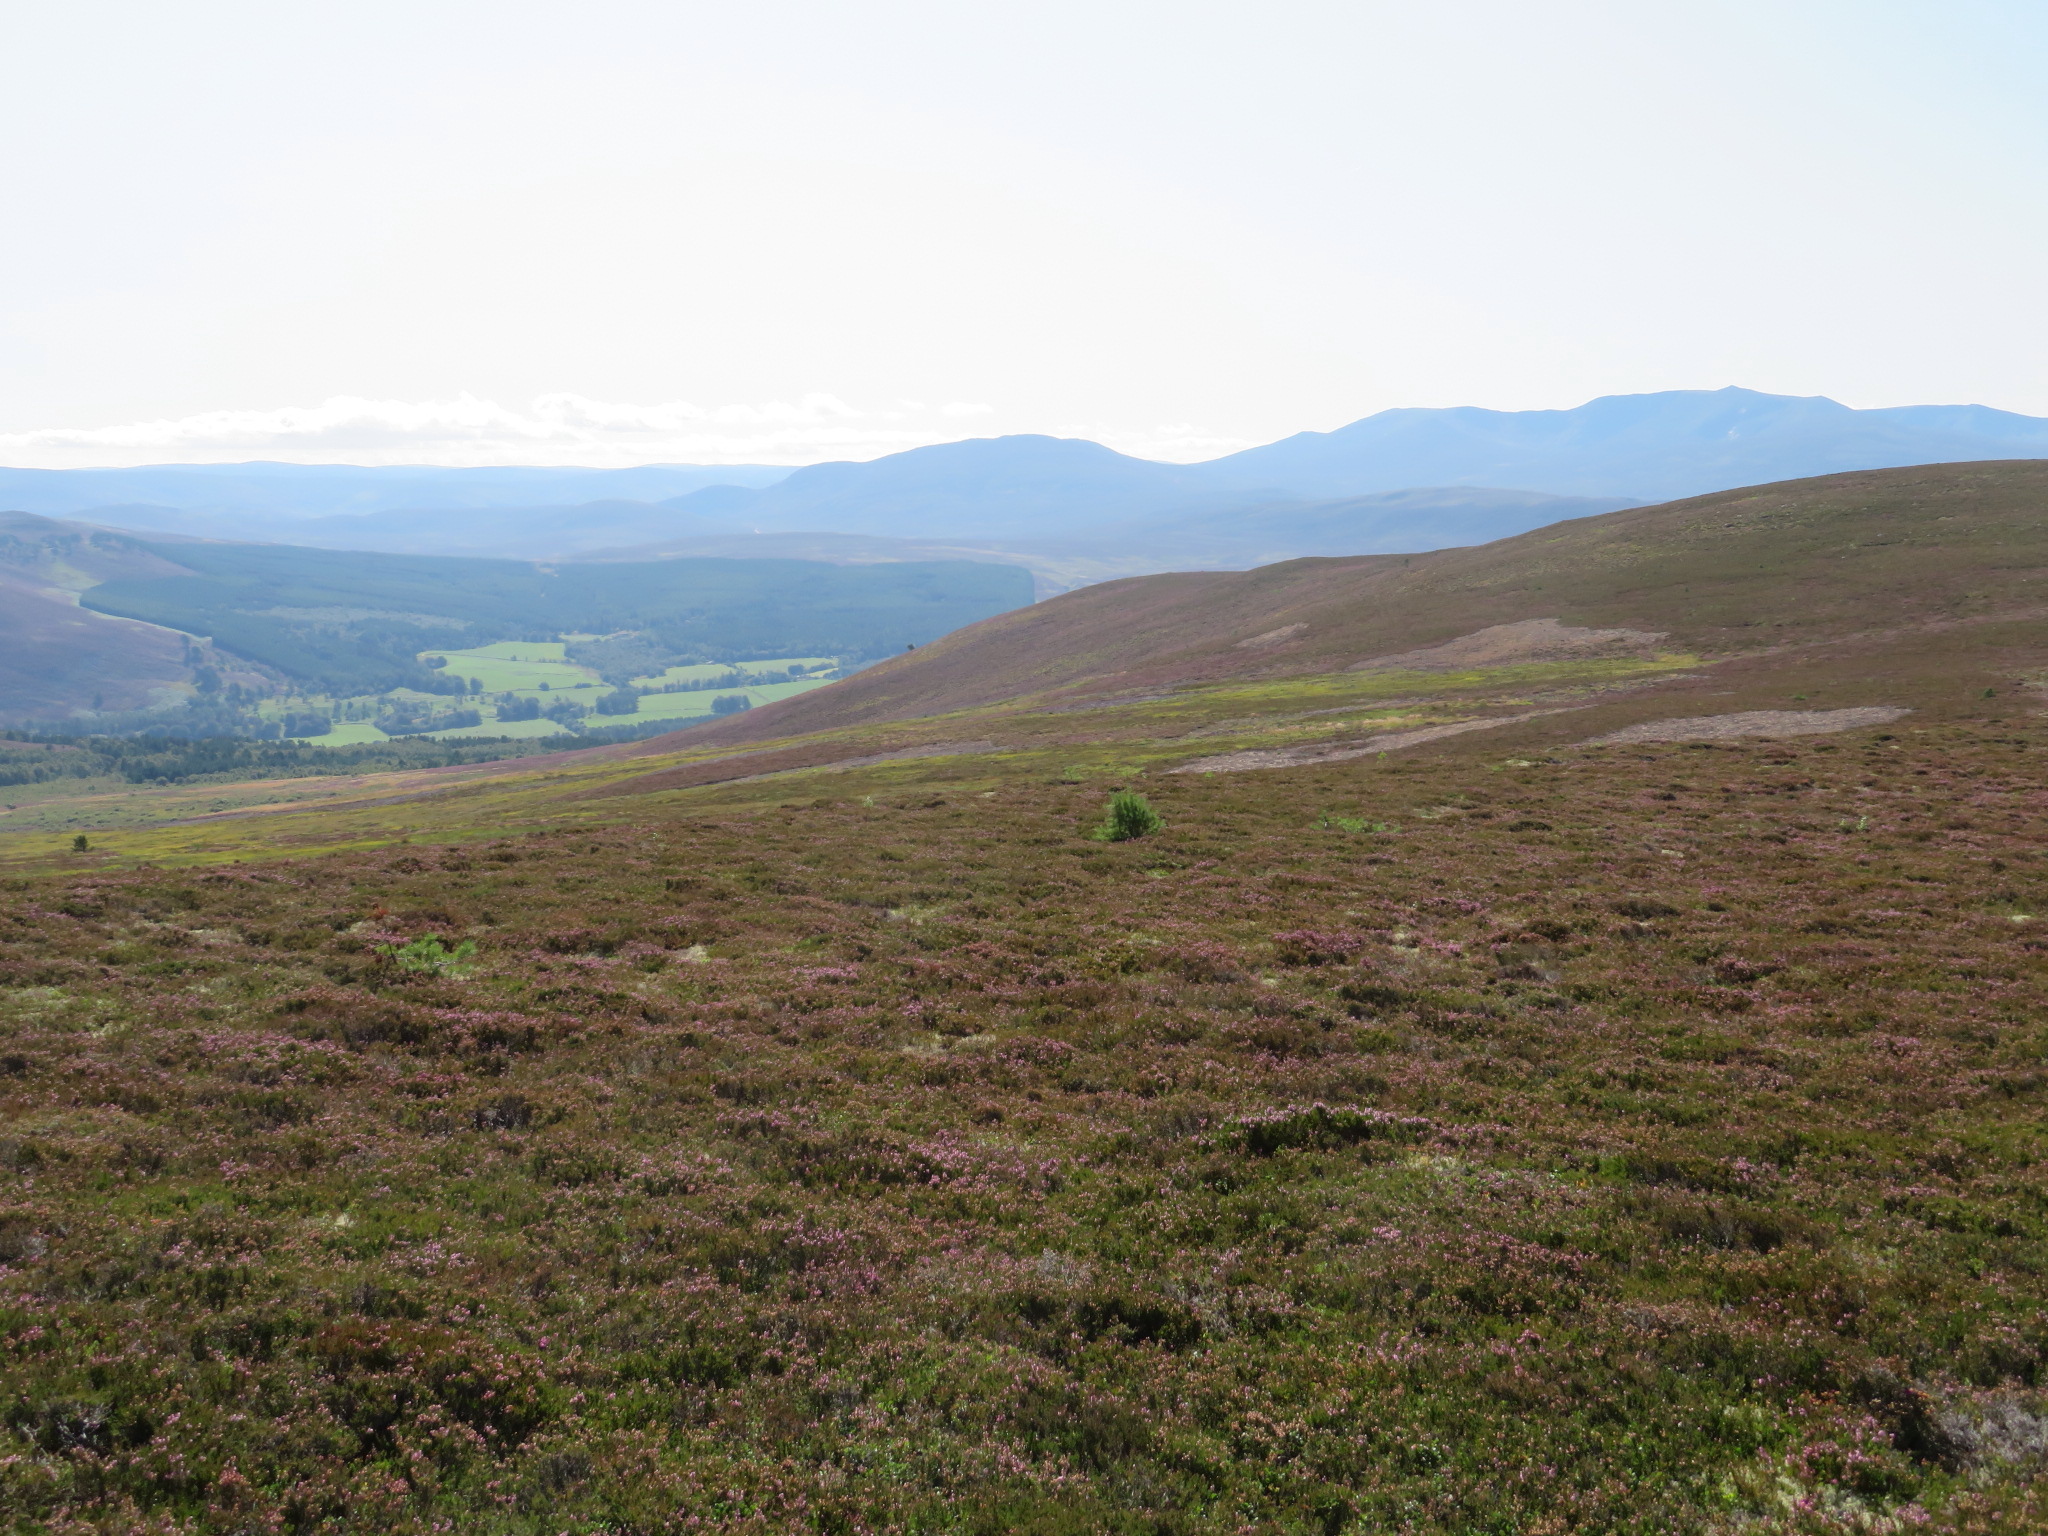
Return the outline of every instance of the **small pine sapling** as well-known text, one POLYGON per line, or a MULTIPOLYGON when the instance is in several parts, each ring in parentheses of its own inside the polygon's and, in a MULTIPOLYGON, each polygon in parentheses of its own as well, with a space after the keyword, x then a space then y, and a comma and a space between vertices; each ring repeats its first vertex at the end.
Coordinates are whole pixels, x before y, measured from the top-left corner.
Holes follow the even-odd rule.
POLYGON ((1151 808, 1145 797, 1131 790, 1121 790, 1112 795, 1105 819, 1092 835, 1098 841, 1122 841, 1136 839, 1160 830, 1164 825, 1163 819, 1151 808))

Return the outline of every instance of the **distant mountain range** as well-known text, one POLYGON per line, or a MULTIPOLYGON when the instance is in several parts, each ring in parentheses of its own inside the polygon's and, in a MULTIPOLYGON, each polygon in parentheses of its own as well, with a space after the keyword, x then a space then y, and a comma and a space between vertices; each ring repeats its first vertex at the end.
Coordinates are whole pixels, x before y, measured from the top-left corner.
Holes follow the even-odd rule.
POLYGON ((1822 397, 1782 397, 1733 387, 1714 391, 1681 391, 1603 397, 1571 410, 1503 412, 1471 408, 1387 410, 1326 434, 1308 432, 1210 462, 1201 469, 1240 484, 1284 485, 1300 496, 1322 498, 1415 486, 1511 486, 1562 495, 1609 496, 1660 502, 1738 487, 1847 471, 1933 463, 2048 457, 2048 420, 1974 406, 1921 406, 1857 410, 1822 397))
POLYGON ((613 548, 622 544, 726 533, 731 525, 662 502, 612 499, 580 503, 416 508, 298 517, 275 511, 123 505, 96 507, 69 515, 81 521, 160 537, 217 539, 235 542, 280 542, 330 550, 487 558, 548 559, 613 548))
POLYGON ((699 535, 573 555, 575 560, 604 561, 676 558, 780 558, 854 563, 971 559, 1021 565, 1032 571, 1039 598, 1094 582, 1173 569, 1240 569, 1301 557, 1403 552, 1483 543, 1572 518, 1590 516, 1635 505, 1623 498, 1559 497, 1530 492, 1453 487, 1407 490, 1318 502, 1281 501, 1109 520, 1099 527, 1055 537, 1000 539, 895 538, 876 534, 802 531, 699 535))
POLYGON ((1388 410, 1328 433, 1307 432, 1200 464, 1178 465, 1133 458, 1089 441, 1025 435, 933 445, 862 463, 826 463, 792 471, 760 466, 649 466, 637 469, 377 469, 266 464, 73 471, 0 470, 0 505, 159 534, 279 541, 329 548, 521 558, 640 558, 727 553, 786 556, 796 546, 838 563, 972 556, 1031 566, 1042 593, 1118 575, 1178 568, 1239 568, 1302 555, 1409 552, 1487 541, 1567 518, 1742 486, 1845 471, 1943 462, 2048 457, 2048 421, 1972 405, 1855 410, 1832 401, 1730 389, 1603 397, 1571 410, 1504 412, 1469 408, 1388 410))
POLYGON ((348 466, 257 462, 63 470, 0 468, 0 508, 60 516, 115 507, 314 517, 377 512, 558 505, 607 499, 658 502, 712 485, 764 486, 788 475, 789 469, 769 466, 649 466, 613 470, 542 467, 441 468, 428 466, 348 466))

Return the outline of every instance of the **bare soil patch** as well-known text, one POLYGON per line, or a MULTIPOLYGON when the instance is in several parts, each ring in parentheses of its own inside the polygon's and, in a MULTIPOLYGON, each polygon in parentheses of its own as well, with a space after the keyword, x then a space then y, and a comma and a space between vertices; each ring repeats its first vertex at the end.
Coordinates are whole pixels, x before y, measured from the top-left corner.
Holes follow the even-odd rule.
POLYGON ((1236 642, 1238 649, 1259 649, 1281 644, 1306 632, 1309 626, 1305 623, 1296 622, 1236 642))
POLYGON ((1591 740, 1584 745, 1734 739, 1746 737, 1785 737, 1832 733, 1865 726, 1890 723, 1911 711, 1898 706, 1865 706, 1821 711, 1751 711, 1704 717, 1679 718, 1639 723, 1591 740))
POLYGON ((1347 669, 1351 671, 1400 670, 1459 670, 1476 667, 1607 657, 1646 656, 1665 633, 1625 628, 1597 629, 1566 626, 1552 617, 1492 626, 1438 645, 1360 662, 1347 669))

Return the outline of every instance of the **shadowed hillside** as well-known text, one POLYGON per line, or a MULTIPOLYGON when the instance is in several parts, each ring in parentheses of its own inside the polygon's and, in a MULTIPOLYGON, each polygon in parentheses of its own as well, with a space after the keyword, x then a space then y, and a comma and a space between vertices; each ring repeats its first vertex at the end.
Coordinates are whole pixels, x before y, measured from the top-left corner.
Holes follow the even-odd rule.
MULTIPOLYGON (((668 667, 772 659, 784 682, 793 657, 805 671, 891 652, 1031 598, 1030 578, 1012 566, 958 559, 856 566, 812 561, 707 559, 552 566, 530 562, 356 552, 125 533, 26 513, 0 513, 0 724, 254 737, 329 735, 337 724, 360 723, 378 739, 431 728, 482 729, 481 711, 434 713, 440 700, 483 694, 483 679, 447 669, 449 657, 499 642, 594 643, 601 669, 543 680, 589 687, 593 697, 555 712, 581 724, 601 680, 619 689, 641 676, 647 690, 666 687, 668 667), (425 701, 428 713, 391 713, 425 701)), ((503 719, 531 734, 571 728, 532 709, 503 719)), ((600 712, 622 723, 642 707, 638 688, 600 712)), ((663 713, 630 727, 665 729, 663 713)))
POLYGON ((991 559, 1028 568, 1041 599, 1085 584, 1176 569, 1238 570, 1304 557, 1423 551, 1478 544, 1568 519, 1611 511, 1630 504, 1626 498, 1551 497, 1537 493, 1483 488, 1416 488, 1326 502, 1282 501, 1092 525, 1061 537, 925 541, 843 533, 752 533, 670 539, 635 547, 595 550, 578 558, 594 561, 627 561, 681 557, 825 559, 848 564, 898 560, 991 559))
POLYGON ((178 568, 139 541, 111 531, 87 528, 23 513, 0 513, 0 692, 0 710, 15 716, 59 712, 71 705, 90 704, 97 708, 133 709, 178 699, 192 675, 190 644, 185 637, 156 626, 92 612, 79 606, 79 593, 110 579, 151 579, 178 572, 178 568))

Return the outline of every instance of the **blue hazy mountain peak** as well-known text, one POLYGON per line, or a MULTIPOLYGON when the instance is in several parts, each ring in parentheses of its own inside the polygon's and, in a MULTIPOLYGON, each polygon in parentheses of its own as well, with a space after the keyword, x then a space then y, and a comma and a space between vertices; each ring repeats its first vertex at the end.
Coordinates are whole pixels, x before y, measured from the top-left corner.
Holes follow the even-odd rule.
MULTIPOLYGON (((1411 489, 1504 488, 1570 498, 1647 502, 1848 470, 1985 459, 2048 457, 2048 421, 1972 404, 1855 409, 1825 397, 1780 395, 1734 387, 1603 396, 1566 410, 1504 411, 1475 407, 1389 409, 1328 432, 1306 432, 1197 465, 1139 459, 1088 440, 1026 433, 918 447, 864 462, 829 462, 804 468, 651 466, 623 470, 390 468, 269 464, 160 466, 142 470, 0 471, 0 507, 75 514, 121 526, 365 548, 521 553, 585 550, 727 534, 796 532, 953 541, 1087 540, 1117 525, 1147 524, 1170 546, 1170 523, 1244 509, 1341 502, 1411 489)), ((1414 549, 1430 547, 1432 516, 1417 508, 1414 549)), ((1372 517, 1384 534, 1397 519, 1395 510, 1377 506, 1372 517)))
POLYGON ((2048 421, 1978 406, 1918 406, 1859 410, 1826 398, 1776 395, 1731 386, 1724 389, 1604 396, 1570 409, 1510 412, 1474 407, 1390 409, 1325 433, 1307 432, 1206 463, 1204 472, 1246 486, 1284 485, 1298 494, 1322 497, 1354 495, 1420 485, 1508 485, 1558 494, 1670 499, 1740 486, 1856 469, 1987 458, 2048 456, 2048 421))
POLYGON ((737 496, 721 488, 683 497, 672 504, 685 511, 736 518, 754 532, 825 531, 909 537, 1021 537, 1063 535, 1100 524, 1101 520, 1213 504, 1220 493, 1195 467, 1165 464, 1124 455, 1090 440, 1019 434, 919 447, 867 462, 834 462, 810 466, 765 489, 737 496))

